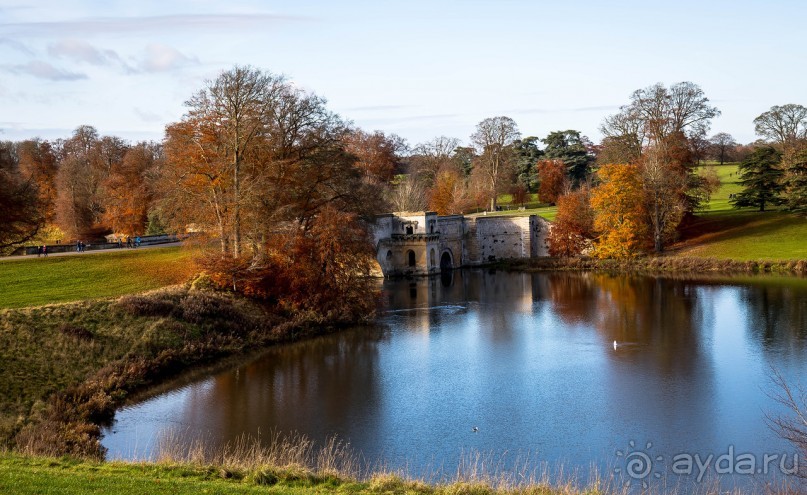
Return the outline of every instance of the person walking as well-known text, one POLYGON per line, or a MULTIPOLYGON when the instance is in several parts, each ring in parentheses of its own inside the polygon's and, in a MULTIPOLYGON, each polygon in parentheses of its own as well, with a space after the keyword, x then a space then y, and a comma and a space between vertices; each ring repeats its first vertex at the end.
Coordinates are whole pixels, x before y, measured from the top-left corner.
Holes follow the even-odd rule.
POLYGON ((46 257, 48 256, 48 252, 47 245, 43 245, 42 248, 42 252, 43 250, 44 257, 46 257))
POLYGON ((135 241, 135 247, 139 247, 141 242, 141 239, 139 235, 137 235, 135 241))
POLYGON ((42 248, 41 246, 37 246, 37 257, 40 257, 42 253, 42 248))

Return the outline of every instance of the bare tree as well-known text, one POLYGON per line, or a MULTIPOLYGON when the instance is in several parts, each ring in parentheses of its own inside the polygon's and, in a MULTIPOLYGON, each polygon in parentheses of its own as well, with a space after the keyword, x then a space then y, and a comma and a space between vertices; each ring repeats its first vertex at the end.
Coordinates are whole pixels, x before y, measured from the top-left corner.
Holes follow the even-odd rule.
POLYGON ((731 135, 727 133, 718 133, 711 137, 709 141, 711 145, 713 156, 717 158, 722 166, 737 146, 737 143, 731 135))
POLYGON ((420 181, 410 173, 406 178, 393 188, 390 199, 390 203, 395 211, 421 211, 426 209, 428 205, 426 189, 420 181))
POLYGON ((774 106, 768 111, 763 113, 754 119, 755 129, 756 134, 781 145, 786 145, 807 137, 807 108, 801 105, 795 104, 787 104, 780 106, 774 106))
POLYGON ((771 393, 771 397, 788 411, 788 415, 776 415, 766 414, 766 420, 770 428, 782 438, 791 443, 801 454, 798 458, 800 462, 796 473, 797 477, 803 480, 807 480, 807 391, 800 385, 794 389, 778 371, 774 370, 772 374, 772 381, 778 391, 771 393))
POLYGON ((421 143, 414 148, 414 152, 410 159, 411 167, 414 174, 427 185, 433 185, 437 177, 438 173, 453 165, 452 157, 460 143, 459 139, 443 136, 439 136, 427 142, 421 143))
POLYGON ((478 162, 488 182, 491 210, 496 210, 497 196, 502 178, 512 165, 513 153, 512 145, 514 141, 520 138, 520 133, 514 120, 505 116, 486 118, 478 124, 475 133, 471 135, 471 140, 477 150, 478 156, 478 162))

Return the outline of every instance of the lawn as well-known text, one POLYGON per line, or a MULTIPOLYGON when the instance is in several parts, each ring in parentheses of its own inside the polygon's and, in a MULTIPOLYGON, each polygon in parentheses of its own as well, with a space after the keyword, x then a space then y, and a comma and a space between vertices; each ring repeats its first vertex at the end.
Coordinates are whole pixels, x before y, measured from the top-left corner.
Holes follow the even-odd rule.
POLYGON ((774 260, 807 259, 807 217, 782 211, 772 211, 760 212, 753 208, 736 209, 729 202, 729 195, 739 193, 743 188, 738 183, 738 164, 732 163, 714 166, 722 183, 720 189, 712 195, 709 206, 682 230, 682 241, 672 249, 677 255, 686 256, 741 260, 774 260))
POLYGON ((179 247, 167 247, 99 253, 41 258, 0 260, 0 308, 13 308, 117 296, 144 291, 183 282, 193 274, 192 252, 179 247))
MULTIPOLYGON (((170 494, 174 495, 207 493, 224 495, 235 494, 271 493, 280 494, 337 493, 326 482, 317 487, 315 483, 297 483, 301 486, 276 485, 272 487, 260 486, 255 482, 222 478, 217 470, 199 467, 173 467, 161 465, 81 462, 67 459, 30 458, 13 455, 0 455, 0 494, 55 494, 72 495, 96 494, 147 495, 170 494)), ((342 486, 339 492, 350 493, 349 486, 342 486)))

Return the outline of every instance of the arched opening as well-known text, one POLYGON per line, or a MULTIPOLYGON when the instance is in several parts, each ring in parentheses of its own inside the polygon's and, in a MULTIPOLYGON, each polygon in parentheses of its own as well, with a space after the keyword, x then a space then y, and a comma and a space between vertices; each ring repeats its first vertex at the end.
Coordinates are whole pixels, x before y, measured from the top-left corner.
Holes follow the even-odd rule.
POLYGON ((414 230, 412 226, 411 225, 407 225, 406 228, 406 234, 408 235, 412 235, 414 232, 414 230))
POLYGON ((449 270, 453 269, 453 262, 452 257, 449 251, 445 251, 441 256, 440 265, 440 270, 449 270))
POLYGON ((409 250, 407 254, 408 262, 408 266, 411 267, 415 267, 416 263, 416 256, 414 252, 415 251, 409 250))
POLYGON ((430 224, 430 233, 433 234, 434 232, 435 225, 433 220, 430 224))
POLYGON ((435 267, 436 265, 436 254, 434 249, 432 248, 430 252, 430 260, 429 267, 435 267))
POLYGON ((386 254, 386 262, 389 263, 392 261, 393 255, 392 251, 390 250, 388 250, 386 254))

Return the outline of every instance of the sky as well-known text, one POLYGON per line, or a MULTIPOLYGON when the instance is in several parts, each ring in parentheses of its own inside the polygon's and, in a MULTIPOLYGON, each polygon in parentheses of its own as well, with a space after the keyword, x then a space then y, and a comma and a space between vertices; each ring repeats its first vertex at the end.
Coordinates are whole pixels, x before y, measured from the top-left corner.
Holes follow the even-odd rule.
POLYGON ((685 80, 698 84, 723 114, 712 122, 711 133, 728 132, 741 142, 754 141, 753 119, 773 105, 792 103, 807 105, 807 44, 804 38, 807 2, 800 0, 708 0, 646 1, 622 0, 430 0, 389 1, 159 0, 113 1, 77 0, 0 0, 0 140, 67 138, 79 125, 92 125, 103 135, 115 135, 131 141, 162 139, 165 126, 182 118, 186 100, 209 80, 238 64, 287 76, 295 85, 328 99, 328 107, 364 130, 399 134, 413 145, 444 134, 467 143, 478 121, 503 114, 516 120, 522 135, 543 137, 555 130, 576 129, 596 142, 601 139, 601 120, 628 102, 631 92, 659 82, 668 85, 685 80))

